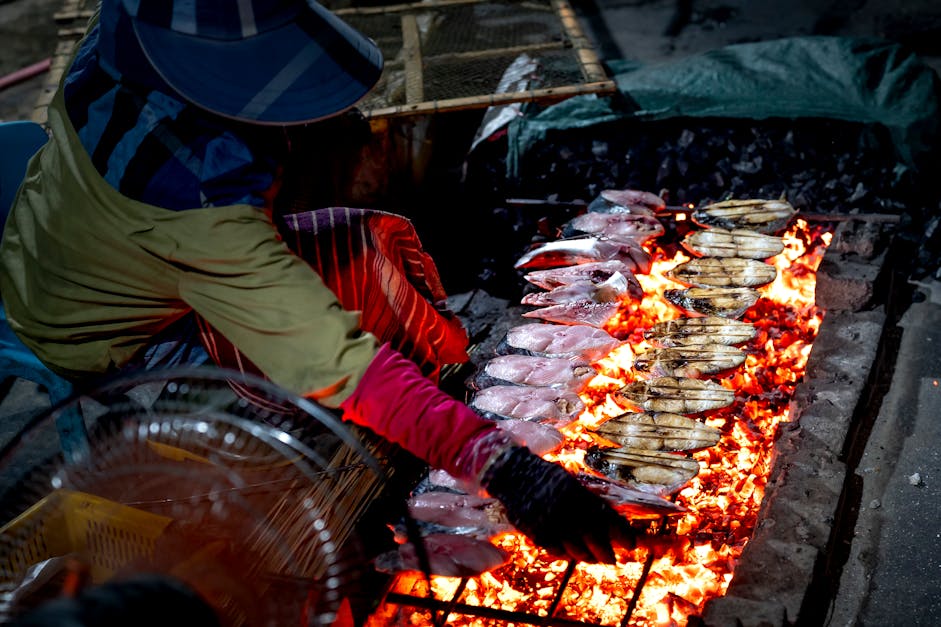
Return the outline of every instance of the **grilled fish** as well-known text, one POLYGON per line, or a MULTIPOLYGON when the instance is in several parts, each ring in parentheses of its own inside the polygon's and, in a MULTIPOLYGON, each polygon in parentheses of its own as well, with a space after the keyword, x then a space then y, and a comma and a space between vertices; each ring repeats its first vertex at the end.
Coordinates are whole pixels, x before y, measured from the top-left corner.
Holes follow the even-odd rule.
POLYGON ((470 388, 477 390, 496 385, 512 385, 549 387, 579 392, 597 373, 594 368, 586 362, 581 362, 563 358, 537 357, 517 354, 497 356, 485 362, 467 383, 470 388))
POLYGON ((525 279, 532 284, 547 290, 550 290, 577 282, 586 281, 597 284, 603 283, 609 279, 616 273, 623 275, 628 283, 628 293, 632 299, 639 300, 643 298, 643 289, 630 267, 621 261, 611 260, 599 262, 592 262, 543 270, 533 271, 524 275, 525 279))
POLYGON ((601 303, 585 300, 544 307, 523 313, 521 317, 539 319, 560 324, 573 325, 586 325, 598 328, 602 327, 618 313, 620 307, 619 303, 601 303))
POLYGON ((632 519, 645 519, 658 518, 665 515, 676 515, 688 511, 686 507, 669 500, 659 495, 648 492, 617 482, 591 474, 580 472, 575 476, 584 486, 607 501, 621 514, 632 519))
POLYGON ((675 491, 687 483, 700 472, 700 465, 698 461, 675 453, 626 449, 609 449, 593 448, 586 454, 585 461, 588 466, 608 477, 617 480, 662 485, 670 491, 675 491))
POLYGON ((613 418, 601 424, 595 431, 604 438, 627 448, 638 449, 675 451, 696 450, 713 446, 720 440, 720 431, 697 420, 678 414, 666 412, 629 412, 613 418))
POLYGON ((716 381, 677 377, 659 377, 645 381, 636 381, 623 386, 615 393, 615 397, 646 411, 686 414, 705 412, 729 406, 734 402, 735 397, 734 392, 724 387, 716 381))
POLYGON ((739 367, 745 360, 745 353, 737 347, 714 343, 706 343, 678 347, 654 349, 641 354, 636 357, 633 365, 636 370, 658 376, 666 376, 698 378, 727 371, 739 367))
POLYGON ((717 316, 703 316, 705 317, 681 318, 657 323, 643 333, 644 338, 665 347, 713 343, 729 345, 735 345, 750 341, 758 334, 755 326, 749 323, 717 316))
POLYGON ((730 230, 719 228, 711 228, 690 232, 681 242, 682 246, 695 256, 700 257, 738 257, 763 260, 783 252, 784 246, 780 237, 760 233, 752 230, 738 229, 730 230))
POLYGON ((688 288, 684 290, 664 290, 664 298, 669 302, 685 310, 710 315, 733 319, 741 317, 745 311, 754 305, 758 300, 760 296, 759 292, 752 288, 743 287, 739 288, 688 288))
POLYGON ((665 209, 666 205, 662 198, 652 193, 638 190, 616 190, 611 189, 601 191, 598 197, 589 204, 588 212, 621 213, 648 215, 653 215, 657 212, 665 209))
POLYGON ((700 287, 756 287, 765 285, 775 280, 778 272, 773 265, 754 259, 735 257, 704 257, 692 259, 675 267, 666 273, 668 278, 689 286, 700 287))
POLYGON ((568 237, 583 234, 606 236, 616 239, 633 241, 642 244, 665 233, 665 229, 659 220, 652 216, 643 214, 625 213, 588 212, 572 219, 562 226, 562 235, 568 237))
POLYGON ((521 300, 521 304, 535 306, 548 306, 568 303, 578 301, 588 301, 602 303, 617 303, 629 296, 629 284, 627 278, 617 271, 603 283, 595 283, 587 280, 575 282, 546 291, 529 293, 524 295, 521 300))
POLYGON ((574 421, 585 408, 585 404, 577 394, 571 391, 552 388, 510 385, 498 385, 485 388, 476 392, 468 404, 474 411, 486 418, 493 420, 518 419, 534 421, 553 426, 561 427, 574 421))
POLYGON ((797 213, 791 204, 784 200, 729 200, 710 204, 692 213, 691 218, 693 222, 700 226, 725 228, 729 229, 744 228, 768 234, 777 233, 785 228, 793 216, 797 213))
POLYGON ((618 240, 602 236, 587 236, 555 240, 536 245, 519 258, 514 267, 518 269, 536 270, 592 262, 613 260, 620 261, 629 267, 631 271, 646 274, 650 272, 651 262, 649 253, 636 242, 618 240))
POLYGON ((625 342, 610 335, 607 331, 586 325, 571 325, 536 323, 527 323, 509 329, 504 337, 495 348, 496 354, 520 354, 544 357, 567 358, 580 358, 590 362, 597 361, 625 342))

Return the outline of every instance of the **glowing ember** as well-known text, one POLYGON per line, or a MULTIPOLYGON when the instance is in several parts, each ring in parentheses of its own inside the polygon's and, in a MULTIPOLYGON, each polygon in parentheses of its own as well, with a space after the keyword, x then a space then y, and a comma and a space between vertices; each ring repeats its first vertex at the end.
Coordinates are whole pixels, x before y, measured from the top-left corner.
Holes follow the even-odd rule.
MULTIPOLYGON (((518 534, 507 534, 494 541, 513 555, 508 566, 468 581, 435 576, 431 581, 435 599, 544 617, 551 609, 563 584, 564 590, 554 616, 604 625, 621 625, 630 611, 630 625, 677 625, 700 613, 708 600, 724 594, 732 577, 734 565, 753 531, 773 460, 773 440, 777 424, 787 420, 787 407, 804 368, 824 313, 814 306, 815 272, 832 235, 799 219, 784 237, 785 251, 769 261, 779 269, 776 281, 761 289, 762 297, 742 318, 758 328, 758 336, 744 347, 747 354, 745 364, 720 382, 737 393, 734 405, 710 414, 703 420, 723 433, 719 443, 692 456, 701 463, 701 472, 675 496, 689 511, 650 528, 663 542, 649 552, 643 549, 620 554, 617 566, 579 564, 565 581, 567 562, 553 560, 518 534)), ((588 407, 578 422, 566 429, 567 446, 552 458, 572 470, 586 470, 581 461, 593 438, 586 429, 626 411, 611 399, 611 393, 634 378, 631 368, 634 354, 648 348, 641 332, 657 322, 685 314, 661 298, 664 289, 683 287, 663 277, 665 272, 689 258, 683 254, 656 250, 652 273, 638 276, 646 294, 642 302, 625 306, 606 328, 630 343, 595 364, 601 370, 583 397, 588 407)), ((453 612, 445 624, 481 627, 495 624, 494 620, 453 612)), ((413 577, 394 586, 397 591, 425 595, 419 578, 413 577)), ((404 625, 435 625, 429 611, 415 611, 404 625)))

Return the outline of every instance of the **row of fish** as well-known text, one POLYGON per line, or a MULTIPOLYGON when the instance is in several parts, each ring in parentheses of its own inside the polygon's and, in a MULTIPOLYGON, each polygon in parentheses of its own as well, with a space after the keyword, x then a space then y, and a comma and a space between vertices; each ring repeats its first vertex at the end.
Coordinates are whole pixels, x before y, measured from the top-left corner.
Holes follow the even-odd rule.
POLYGON ((609 444, 591 448, 586 457, 587 465, 607 476, 619 480, 660 485, 668 492, 678 489, 699 473, 699 464, 686 454, 715 445, 721 436, 718 430, 689 415, 702 414, 732 405, 736 394, 711 377, 721 377, 745 363, 745 353, 739 346, 756 337, 754 325, 738 320, 761 296, 756 288, 773 282, 778 274, 774 266, 762 261, 783 251, 783 241, 773 234, 784 228, 796 212, 787 201, 735 200, 708 205, 692 214, 693 222, 705 230, 692 231, 681 243, 694 257, 669 271, 667 277, 689 287, 664 291, 665 300, 687 311, 688 317, 661 322, 644 331, 644 337, 655 347, 636 356, 633 366, 642 378, 621 387, 615 395, 619 403, 637 410, 607 420, 594 433, 609 444))

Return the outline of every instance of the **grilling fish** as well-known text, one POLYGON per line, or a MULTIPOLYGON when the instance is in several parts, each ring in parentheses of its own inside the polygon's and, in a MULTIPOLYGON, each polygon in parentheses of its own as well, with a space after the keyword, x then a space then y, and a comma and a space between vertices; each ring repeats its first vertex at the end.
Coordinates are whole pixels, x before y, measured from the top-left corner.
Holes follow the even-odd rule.
POLYGON ((616 272, 624 276, 628 283, 628 292, 631 298, 638 300, 643 298, 643 289, 630 267, 620 261, 614 260, 598 262, 592 262, 580 264, 530 272, 523 277, 532 284, 547 290, 551 290, 560 287, 583 281, 588 281, 595 284, 600 284, 610 279, 616 272))
POLYGON ((588 466, 608 477, 617 480, 660 485, 666 487, 670 492, 677 490, 687 483, 699 473, 700 465, 698 461, 675 453, 626 449, 609 449, 593 448, 586 454, 585 461, 588 466))
POLYGON ((724 387, 716 381, 677 377, 659 377, 645 381, 635 381, 624 386, 615 393, 615 397, 648 411, 687 414, 699 413, 727 407, 733 403, 735 398, 734 392, 724 387))
POLYGON ((656 494, 649 493, 626 485, 587 473, 581 472, 575 476, 583 485, 596 494, 609 502, 619 513, 632 519, 645 519, 658 518, 665 515, 675 515, 689 511, 685 507, 656 494))
POLYGON ((624 213, 653 215, 657 212, 666 209, 665 201, 660 197, 652 193, 644 191, 627 189, 623 190, 608 189, 601 192, 598 197, 589 204, 588 212, 624 213))
POLYGON ((601 328, 617 314, 620 307, 619 303, 601 303, 585 300, 539 308, 522 314, 526 318, 534 318, 565 325, 586 325, 601 328))
POLYGON ((479 390, 473 396, 468 405, 479 414, 486 418, 494 420, 517 419, 534 421, 553 426, 561 427, 574 421, 585 408, 585 404, 577 394, 570 391, 551 388, 511 385, 496 385, 479 390))
POLYGON ((633 241, 642 244, 665 233, 665 229, 658 219, 650 215, 629 213, 614 213, 594 212, 590 211, 574 218, 563 225, 562 234, 567 237, 583 234, 601 235, 621 240, 633 241))
POLYGON ((713 446, 719 441, 720 431, 699 421, 679 414, 666 412, 629 412, 613 418, 600 425, 595 432, 622 447, 636 449, 674 451, 695 450, 713 446))
POLYGON ((564 358, 551 358, 512 354, 494 357, 483 364, 478 371, 468 382, 469 387, 478 390, 496 385, 511 385, 549 387, 579 392, 597 373, 594 368, 586 362, 579 362, 564 358))
POLYGON ((777 233, 785 228, 793 216, 797 213, 791 204, 784 200, 729 200, 710 204, 692 213, 691 218, 693 222, 700 226, 725 228, 729 229, 744 228, 768 234, 777 233))
POLYGON ((690 288, 683 290, 670 289, 664 291, 664 298, 671 303, 685 310, 710 315, 733 319, 739 318, 758 301, 760 295, 758 291, 752 288, 743 287, 741 288, 690 288))
POLYGON ((756 336, 757 331, 753 324, 717 316, 705 316, 681 318, 657 323, 643 332, 644 338, 665 347, 713 343, 729 345, 735 345, 750 341, 756 336))
POLYGON ((519 258, 514 267, 518 269, 536 270, 592 262, 615 260, 624 263, 631 271, 646 274, 650 272, 651 260, 649 254, 638 243, 630 241, 622 241, 602 236, 586 236, 582 237, 561 239, 536 245, 519 258))
POLYGON ((763 260, 783 252, 784 246, 780 237, 763 234, 752 230, 738 229, 730 230, 719 228, 712 228, 690 232, 681 242, 682 246, 695 256, 700 257, 738 257, 763 260))
POLYGON ((501 355, 510 354, 518 354, 556 358, 579 358, 591 362, 601 359, 624 342, 613 337, 606 330, 586 325, 571 325, 536 323, 528 323, 511 328, 496 347, 496 353, 501 355))
POLYGON ((654 349, 641 354, 636 357, 633 365, 636 370, 658 376, 665 376, 699 378, 731 370, 745 362, 745 353, 737 347, 714 343, 706 343, 678 347, 654 349))
POLYGON ((629 284, 627 278, 617 271, 607 280, 602 283, 594 283, 590 281, 578 281, 546 291, 529 293, 522 297, 521 304, 535 306, 548 306, 580 301, 588 301, 602 303, 617 303, 629 296, 629 284))
POLYGON ((666 273, 668 278, 689 286, 700 287, 756 287, 765 285, 775 280, 778 270, 772 265, 759 260, 736 257, 704 257, 692 259, 679 265, 666 273))

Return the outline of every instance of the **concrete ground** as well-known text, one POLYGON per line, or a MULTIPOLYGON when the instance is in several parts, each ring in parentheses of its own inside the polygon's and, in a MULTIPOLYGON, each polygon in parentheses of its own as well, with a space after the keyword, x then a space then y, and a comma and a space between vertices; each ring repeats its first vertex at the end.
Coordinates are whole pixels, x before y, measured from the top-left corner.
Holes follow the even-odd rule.
MULTIPOLYGON (((938 510, 941 499, 941 430, 937 418, 941 412, 941 289, 925 286, 918 291, 926 299, 910 304, 899 326, 901 340, 891 384, 858 465, 864 490, 856 530, 839 586, 840 591, 826 624, 840 626, 941 625, 941 517, 938 510)), ((576 0, 572 3, 604 60, 624 58, 647 63, 666 62, 729 44, 765 40, 784 36, 816 34, 884 37, 909 45, 932 67, 941 72, 941 4, 934 0, 782 0, 778 1, 722 0, 576 0)), ((61 6, 61 0, 0 0, 0 77, 52 56, 57 41, 51 14, 61 6)), ((7 389, 0 407, 0 436, 5 442, 29 416, 46 402, 40 389, 20 379, 7 389)), ((45 78, 41 75, 0 91, 0 120, 29 118, 45 78)))

